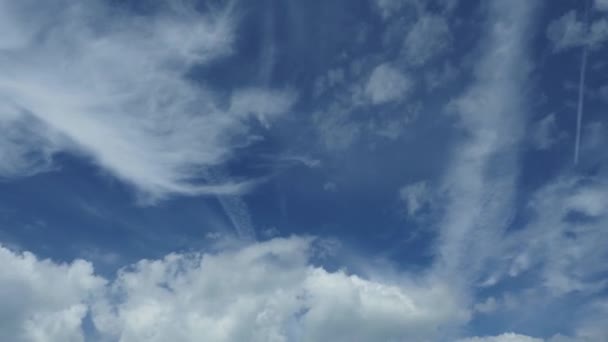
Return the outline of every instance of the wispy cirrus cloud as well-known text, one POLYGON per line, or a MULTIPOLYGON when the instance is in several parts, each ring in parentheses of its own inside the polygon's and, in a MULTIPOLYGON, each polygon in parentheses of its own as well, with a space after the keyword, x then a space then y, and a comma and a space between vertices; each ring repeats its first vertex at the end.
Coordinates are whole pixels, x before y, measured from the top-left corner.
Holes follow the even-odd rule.
POLYGON ((237 22, 231 6, 198 11, 188 2, 169 2, 157 15, 128 15, 101 2, 82 4, 61 3, 53 5, 35 6, 31 3, 2 1, 3 14, 10 20, 3 21, 0 36, 0 97, 3 101, 0 123, 2 134, 0 153, 7 162, 2 168, 2 176, 11 177, 20 174, 29 174, 47 169, 55 152, 66 152, 85 156, 110 174, 133 186, 145 197, 152 200, 171 194, 216 194, 239 193, 248 186, 248 182, 229 180, 220 184, 211 183, 200 175, 204 169, 221 164, 231 156, 234 148, 249 144, 247 119, 252 116, 267 124, 278 115, 287 111, 295 100, 293 91, 243 88, 236 87, 227 106, 208 81, 191 79, 187 74, 193 66, 201 66, 233 53, 237 22), (28 127, 22 132, 14 127, 28 127))
POLYGON ((515 1, 508 4, 498 1, 489 3, 489 16, 487 20, 485 35, 482 39, 481 56, 474 72, 476 79, 468 89, 448 106, 457 116, 464 134, 460 144, 455 145, 451 163, 447 169, 444 182, 448 202, 442 223, 439 252, 444 266, 451 272, 469 282, 475 277, 485 256, 492 255, 492 245, 504 230, 510 217, 517 171, 516 156, 518 143, 523 136, 523 124, 525 108, 525 95, 521 90, 530 70, 529 58, 527 54, 527 34, 536 2, 515 1))

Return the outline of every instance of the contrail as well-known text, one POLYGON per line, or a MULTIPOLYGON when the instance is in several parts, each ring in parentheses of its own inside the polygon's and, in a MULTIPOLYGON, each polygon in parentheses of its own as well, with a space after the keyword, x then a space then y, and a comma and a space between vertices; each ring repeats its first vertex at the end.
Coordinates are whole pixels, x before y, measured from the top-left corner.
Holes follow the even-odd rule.
POLYGON ((589 6, 587 1, 585 9, 584 36, 584 40, 585 39, 583 47, 581 67, 580 71, 579 86, 578 96, 577 115, 576 138, 575 142, 574 161, 575 166, 578 163, 580 146, 581 134, 582 121, 584 106, 585 82, 588 54, 588 38, 587 38, 589 15, 589 6))
MULTIPOLYGON (((256 234, 251 216, 246 202, 239 195, 223 195, 219 194, 217 198, 223 210, 235 229, 237 237, 244 240, 251 241, 256 241, 256 234)), ((212 183, 217 183, 222 184, 228 179, 227 172, 220 167, 206 170, 205 178, 212 183)))

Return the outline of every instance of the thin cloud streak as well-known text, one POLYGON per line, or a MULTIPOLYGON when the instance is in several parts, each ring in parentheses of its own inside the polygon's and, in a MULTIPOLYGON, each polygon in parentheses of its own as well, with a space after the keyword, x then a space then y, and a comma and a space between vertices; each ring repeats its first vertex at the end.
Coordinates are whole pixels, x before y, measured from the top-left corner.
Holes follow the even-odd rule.
MULTIPOLYGON (((588 54, 588 39, 585 39, 585 42, 583 46, 582 58, 580 72, 579 84, 578 93, 577 114, 576 129, 576 135, 574 157, 574 165, 578 164, 580 151, 581 132, 583 113, 584 107, 585 85, 585 80, 587 64, 588 54)), ((589 17, 589 5, 587 1, 586 3, 584 27, 583 31, 586 36, 588 31, 589 17)))

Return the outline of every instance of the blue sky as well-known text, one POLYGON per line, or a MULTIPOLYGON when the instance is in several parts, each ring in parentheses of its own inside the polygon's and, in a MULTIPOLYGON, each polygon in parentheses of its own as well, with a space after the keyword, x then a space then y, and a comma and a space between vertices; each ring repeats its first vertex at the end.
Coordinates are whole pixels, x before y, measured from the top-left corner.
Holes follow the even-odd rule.
POLYGON ((0 341, 408 341, 525 342, 604 341, 608 335, 608 125, 608 2, 604 0, 392 0, 128 1, 98 0, 85 2, 0 0, 0 341))

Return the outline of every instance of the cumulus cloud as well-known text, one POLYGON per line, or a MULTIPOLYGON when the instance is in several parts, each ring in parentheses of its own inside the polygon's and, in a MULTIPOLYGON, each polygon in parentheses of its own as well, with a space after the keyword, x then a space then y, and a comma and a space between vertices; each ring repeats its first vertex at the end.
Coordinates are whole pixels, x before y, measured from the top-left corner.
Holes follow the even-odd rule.
POLYGON ((407 103, 415 86, 414 82, 409 74, 390 61, 374 65, 370 70, 365 72, 365 76, 356 76, 334 91, 330 102, 314 113, 312 117, 320 139, 327 149, 335 151, 345 150, 367 134, 394 140, 401 135, 405 126, 411 123, 417 115, 419 109, 418 102, 407 103), (400 105, 401 111, 396 113, 393 109, 371 107, 384 105, 400 105))
POLYGON ((501 335, 495 336, 479 337, 475 337, 458 340, 458 342, 543 342, 543 339, 535 338, 529 336, 512 333, 506 333, 501 335))
POLYGON ((369 98, 373 104, 381 104, 393 101, 404 100, 406 96, 412 87, 412 83, 408 77, 399 70, 386 63, 384 63, 375 67, 369 78, 365 88, 365 93, 369 98))
POLYGON ((69 264, 58 264, 48 260, 41 260, 29 252, 15 253, 0 245, 0 303, 0 340, 19 342, 74 342, 83 341, 82 321, 88 311, 87 303, 93 292, 104 286, 104 280, 94 275, 92 264, 79 260, 69 264))
POLYGON ((416 66, 423 65, 446 50, 449 46, 451 39, 450 30, 446 19, 441 16, 429 14, 420 16, 406 36, 403 46, 403 52, 409 63, 416 66))
POLYGON ((339 271, 333 273, 308 264, 310 240, 301 238, 272 240, 233 252, 225 252, 215 255, 170 255, 161 260, 143 261, 121 272, 108 291, 105 301, 96 303, 93 312, 94 322, 103 334, 124 341, 194 341, 199 339, 218 341, 288 341, 292 340, 313 341, 325 340, 352 341, 402 340, 406 337, 426 341, 436 335, 436 327, 459 319, 461 314, 449 290, 439 285, 425 287, 394 285, 368 280, 339 271))
POLYGON ((253 116, 265 123, 288 110, 295 98, 292 92, 284 90, 236 89, 227 109, 210 84, 188 78, 187 73, 194 65, 202 65, 232 53, 236 24, 231 10, 210 9, 201 12, 184 2, 172 2, 159 14, 143 17, 125 14, 100 3, 74 4, 63 2, 41 6, 28 2, 1 1, 2 14, 10 19, 2 22, 0 38, 0 98, 3 103, 0 114, 1 144, 0 153, 9 163, 0 169, 5 177, 47 169, 54 153, 61 151, 85 156, 111 174, 136 188, 151 198, 158 198, 168 194, 237 193, 248 183, 231 182, 212 184, 202 178, 201 170, 220 164, 230 157, 234 147, 249 144, 247 118, 253 116), (14 127, 28 127, 18 131, 14 127))
POLYGON ((447 285, 422 279, 393 283, 363 278, 340 271, 330 272, 311 264, 311 238, 276 239, 214 254, 170 254, 160 260, 142 260, 119 271, 115 279, 104 286, 104 279, 93 275, 92 265, 80 259, 66 266, 38 259, 30 253, 18 254, 2 248, 0 254, 4 266, 0 272, 0 298, 3 303, 0 313, 4 318, 0 324, 2 336, 11 341, 83 341, 82 322, 89 309, 95 330, 105 340, 132 342, 147 341, 244 341, 321 341, 436 340, 443 329, 468 319, 468 311, 462 308, 458 297, 447 285))

